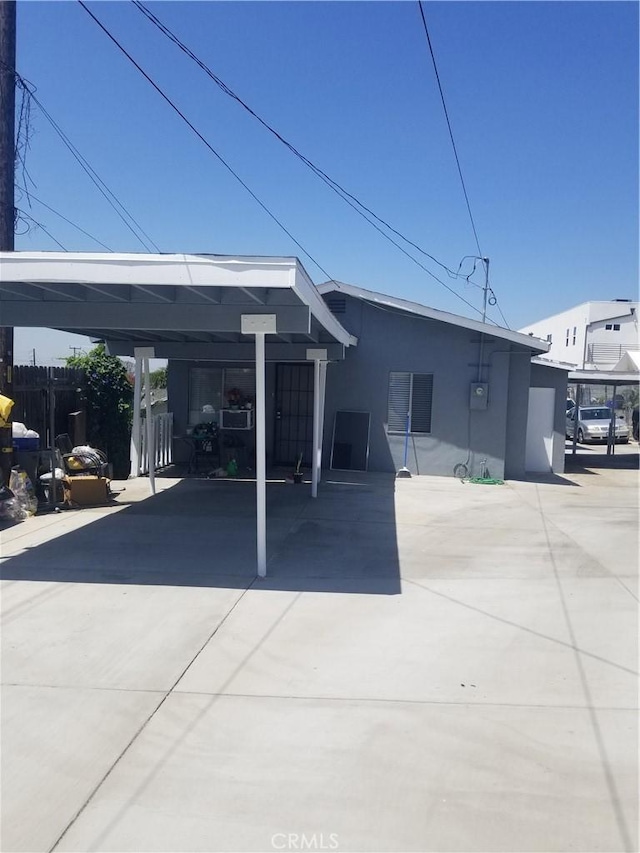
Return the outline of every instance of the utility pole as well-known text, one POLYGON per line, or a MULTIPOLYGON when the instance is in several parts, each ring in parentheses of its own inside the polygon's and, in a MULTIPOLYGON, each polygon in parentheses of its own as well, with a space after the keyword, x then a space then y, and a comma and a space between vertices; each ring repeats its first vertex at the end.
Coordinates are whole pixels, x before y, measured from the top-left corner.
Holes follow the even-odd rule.
MULTIPOLYGON (((16 0, 0 0, 0 251, 14 251, 15 200, 14 189, 15 167, 15 75, 16 53, 16 0)), ((13 351, 14 331, 12 327, 3 327, 0 314, 0 392, 13 400, 13 351)), ((8 425, 0 428, 0 475, 8 485, 12 462, 13 462, 11 416, 8 425)))

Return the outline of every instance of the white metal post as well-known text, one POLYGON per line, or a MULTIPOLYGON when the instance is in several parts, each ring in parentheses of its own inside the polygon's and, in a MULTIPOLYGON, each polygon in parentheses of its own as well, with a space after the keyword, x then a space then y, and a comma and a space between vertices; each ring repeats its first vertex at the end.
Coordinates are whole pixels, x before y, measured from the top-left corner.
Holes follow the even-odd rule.
POLYGON ((265 382, 265 333, 255 333, 256 361, 256 486, 257 516, 257 569, 259 577, 266 577, 267 550, 266 539, 266 405, 265 382))
POLYGON ((151 388, 149 364, 149 359, 145 357, 143 360, 144 364, 145 384, 145 402, 147 451, 148 471, 150 489, 150 493, 154 495, 156 491, 155 484, 155 457, 154 434, 151 404, 151 388))
POLYGON ((327 359, 327 350, 309 348, 306 352, 307 360, 314 360, 314 386, 313 409, 312 472, 312 497, 317 498, 317 489, 320 478, 322 443, 322 433, 324 414, 324 402, 323 375, 327 359))
POLYGON ((327 363, 326 359, 320 362, 320 425, 318 441, 318 482, 320 482, 322 477, 321 470, 324 427, 325 407, 326 377, 327 363))
POLYGON ((266 334, 277 334, 277 316, 273 314, 241 315, 241 333, 245 335, 255 334, 256 366, 256 405, 255 409, 256 451, 256 501, 257 523, 257 573, 259 577, 266 578, 267 554, 266 517, 266 443, 265 342, 266 334))
POLYGON ((320 450, 319 446, 320 426, 320 402, 321 398, 320 377, 320 359, 314 359, 314 385, 313 408, 313 445, 312 468, 312 486, 311 493, 313 498, 317 497, 319 474, 319 456, 320 450))
POLYGON ((142 358, 136 355, 135 360, 134 393, 134 400, 133 419, 130 448, 130 457, 131 461, 130 474, 130 478, 136 478, 140 476, 141 466, 141 405, 142 383, 142 358))

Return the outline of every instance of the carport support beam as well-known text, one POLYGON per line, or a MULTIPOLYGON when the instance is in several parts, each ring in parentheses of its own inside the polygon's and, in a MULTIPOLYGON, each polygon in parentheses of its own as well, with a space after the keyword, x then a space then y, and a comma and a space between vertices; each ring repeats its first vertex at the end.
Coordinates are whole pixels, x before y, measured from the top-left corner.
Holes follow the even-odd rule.
POLYGON ((581 403, 582 386, 577 384, 575 407, 575 420, 573 426, 572 455, 575 456, 577 451, 577 441, 579 414, 581 403))
POLYGON ((256 499, 257 521, 257 575, 262 578, 266 577, 267 555, 266 514, 266 423, 265 360, 265 339, 267 333, 276 334, 276 315, 241 315, 241 334, 255 334, 256 405, 255 409, 256 449, 256 499))
POLYGON ((324 416, 323 374, 326 370, 327 353, 326 349, 307 349, 307 359, 314 361, 314 393, 313 402, 312 479, 312 486, 311 493, 313 498, 317 498, 318 485, 320 478, 322 446, 322 428, 324 416))
POLYGON ((150 378, 149 357, 143 359, 144 364, 145 384, 145 403, 146 425, 146 436, 148 472, 150 492, 153 496, 156 493, 155 480, 155 456, 154 437, 153 420, 151 404, 151 385, 150 378))
POLYGON ((130 449, 131 466, 130 471, 130 478, 136 478, 140 476, 141 466, 141 405, 142 383, 142 357, 137 354, 137 347, 135 351, 134 401, 133 418, 130 449))

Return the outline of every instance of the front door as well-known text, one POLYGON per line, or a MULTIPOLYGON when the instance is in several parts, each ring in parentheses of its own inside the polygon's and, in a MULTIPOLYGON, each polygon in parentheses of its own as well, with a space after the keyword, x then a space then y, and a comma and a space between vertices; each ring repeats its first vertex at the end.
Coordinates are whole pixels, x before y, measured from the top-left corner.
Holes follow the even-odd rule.
POLYGON ((310 466, 312 459, 313 427, 313 363, 301 364, 277 364, 276 370, 275 457, 276 463, 282 465, 294 465, 300 453, 303 453, 303 465, 310 466))

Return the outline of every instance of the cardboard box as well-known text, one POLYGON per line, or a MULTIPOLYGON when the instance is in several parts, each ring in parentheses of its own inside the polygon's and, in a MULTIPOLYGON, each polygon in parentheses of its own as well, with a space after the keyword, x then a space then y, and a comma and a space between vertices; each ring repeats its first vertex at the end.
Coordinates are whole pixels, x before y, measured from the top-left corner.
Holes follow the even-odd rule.
POLYGON ((68 500, 80 506, 99 505, 109 503, 109 481, 106 477, 90 476, 66 476, 64 480, 65 489, 68 493, 68 500))

